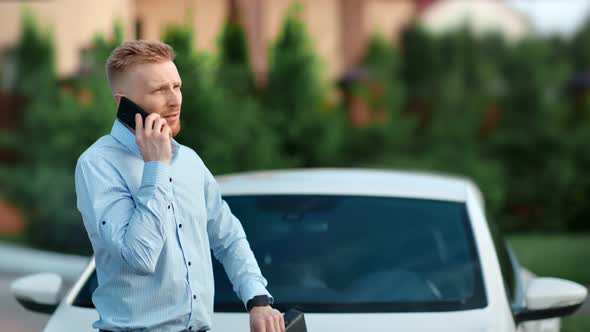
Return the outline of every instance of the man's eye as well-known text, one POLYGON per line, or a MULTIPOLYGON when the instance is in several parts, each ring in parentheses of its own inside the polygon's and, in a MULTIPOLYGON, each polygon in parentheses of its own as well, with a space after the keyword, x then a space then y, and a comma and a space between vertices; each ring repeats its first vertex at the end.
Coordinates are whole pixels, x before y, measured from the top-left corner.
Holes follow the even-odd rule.
POLYGON ((175 85, 174 87, 175 89, 179 89, 182 87, 179 85, 175 85))

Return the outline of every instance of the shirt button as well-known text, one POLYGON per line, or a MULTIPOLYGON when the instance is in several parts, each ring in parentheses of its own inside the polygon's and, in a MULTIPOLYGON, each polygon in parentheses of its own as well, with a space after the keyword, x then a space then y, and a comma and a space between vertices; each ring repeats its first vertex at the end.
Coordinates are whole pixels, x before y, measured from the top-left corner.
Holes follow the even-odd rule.
POLYGON ((191 266, 191 262, 189 260, 188 265, 191 266))
POLYGON ((187 329, 192 330, 192 326, 188 326, 190 327, 187 329))
POLYGON ((172 182, 172 178, 170 176, 169 181, 170 182, 172 182))
POLYGON ((172 208, 170 207, 172 206, 168 205, 168 209, 172 208))
POLYGON ((193 299, 196 299, 196 295, 193 295, 193 299))
POLYGON ((105 225, 106 223, 106 221, 102 221, 102 225, 105 225))

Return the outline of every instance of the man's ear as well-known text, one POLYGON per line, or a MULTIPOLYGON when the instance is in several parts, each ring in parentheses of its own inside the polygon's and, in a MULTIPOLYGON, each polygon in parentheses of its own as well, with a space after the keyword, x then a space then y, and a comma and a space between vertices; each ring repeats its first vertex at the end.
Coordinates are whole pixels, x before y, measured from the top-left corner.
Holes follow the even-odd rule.
POLYGON ((117 106, 118 107, 120 103, 121 97, 123 97, 123 95, 121 94, 114 94, 113 97, 114 95, 115 102, 117 106))

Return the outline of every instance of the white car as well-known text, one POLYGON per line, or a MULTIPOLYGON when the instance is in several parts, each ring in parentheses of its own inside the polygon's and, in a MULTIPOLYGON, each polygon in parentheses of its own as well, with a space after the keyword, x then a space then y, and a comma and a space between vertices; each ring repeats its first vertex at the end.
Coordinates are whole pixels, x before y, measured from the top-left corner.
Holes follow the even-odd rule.
MULTIPOLYGON (((522 268, 493 225, 486 217, 480 192, 474 184, 464 179, 416 173, 378 170, 342 169, 309 169, 242 173, 217 177, 224 198, 243 225, 264 276, 269 280, 269 290, 276 299, 276 307, 283 312, 292 307, 304 311, 308 332, 409 331, 555 332, 560 330, 560 317, 573 313, 583 302, 587 294, 586 288, 574 282, 551 278, 537 278, 522 268)), ((99 317, 90 298, 96 283, 95 265, 92 261, 64 299, 60 301, 61 278, 56 275, 41 274, 23 278, 14 282, 12 290, 19 302, 31 310, 53 313, 44 332, 93 331, 91 324, 99 317)), ((216 332, 248 331, 248 316, 233 290, 220 264, 215 260, 216 295, 213 328, 216 332)))

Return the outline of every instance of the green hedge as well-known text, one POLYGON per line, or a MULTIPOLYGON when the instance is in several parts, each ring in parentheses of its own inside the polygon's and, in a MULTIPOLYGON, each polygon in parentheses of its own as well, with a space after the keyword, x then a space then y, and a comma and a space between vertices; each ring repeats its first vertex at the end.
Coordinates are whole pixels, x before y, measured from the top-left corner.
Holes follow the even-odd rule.
MULTIPOLYGON (((183 129, 178 140, 197 151, 215 174, 257 169, 324 166, 399 168, 450 173, 473 178, 483 190, 489 215, 509 231, 568 231, 589 230, 590 179, 585 174, 590 162, 586 147, 590 137, 590 102, 582 93, 575 99, 566 89, 569 78, 584 69, 590 42, 590 25, 586 26, 572 42, 532 37, 511 45, 495 34, 476 39, 466 28, 436 38, 418 26, 410 26, 401 38, 402 48, 395 48, 378 36, 373 39, 358 66, 365 75, 342 82, 328 82, 301 17, 300 8, 293 8, 287 15, 278 38, 269 51, 269 70, 265 85, 256 85, 249 62, 244 30, 238 22, 229 22, 220 35, 218 57, 197 51, 192 44, 194 31, 184 26, 168 26, 163 37, 177 52, 176 63, 183 79, 183 129), (363 127, 352 125, 348 110, 360 105, 368 109, 373 120, 363 127)), ((77 157, 96 139, 108 132, 114 118, 115 108, 104 74, 104 63, 111 50, 122 42, 122 26, 116 25, 112 40, 97 36, 83 58, 85 74, 58 83, 55 71, 52 35, 39 30, 30 14, 24 17, 24 32, 17 48, 17 81, 11 92, 26 97, 22 126, 16 132, 0 132, 0 148, 18 151, 18 165, 0 165, 1 191, 26 212, 28 236, 37 246, 67 251, 75 247, 81 252, 90 250, 88 246, 66 243, 65 239, 78 238, 83 242, 80 217, 75 208, 73 173, 77 157)))

